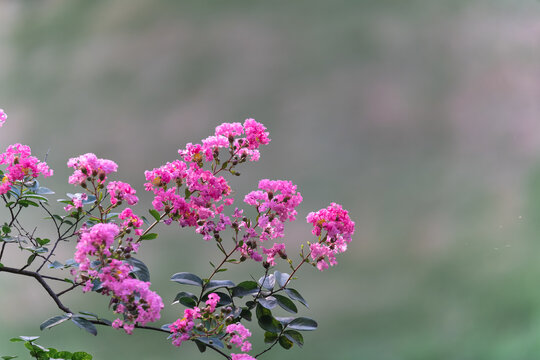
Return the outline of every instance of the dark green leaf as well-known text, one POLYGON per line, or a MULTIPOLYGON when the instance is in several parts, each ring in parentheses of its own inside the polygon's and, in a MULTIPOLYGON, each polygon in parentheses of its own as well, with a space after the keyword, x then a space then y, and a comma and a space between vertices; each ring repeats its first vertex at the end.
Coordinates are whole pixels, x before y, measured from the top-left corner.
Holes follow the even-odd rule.
POLYGON ((149 209, 149 212, 158 223, 160 221, 160 217, 159 213, 155 210, 153 209, 149 209))
POLYGON ((214 293, 218 295, 220 299, 217 304, 218 307, 228 305, 232 303, 232 299, 231 298, 228 294, 221 292, 213 292, 213 291, 205 294, 201 299, 201 301, 205 301, 204 302, 208 300, 208 296, 210 293, 214 293))
POLYGON ((275 342, 278 338, 278 335, 274 333, 269 332, 265 332, 264 337, 264 342, 268 344, 271 343, 275 342))
POLYGON ((253 320, 252 319, 252 314, 250 310, 243 308, 241 310, 240 316, 245 319, 249 321, 253 320))
POLYGON ((65 315, 61 316, 56 316, 44 321, 40 326, 40 330, 48 329, 60 324, 64 322, 69 319, 69 317, 65 315))
POLYGON ((158 234, 156 233, 149 233, 142 235, 140 238, 140 240, 152 240, 157 238, 158 236, 158 234))
POLYGON ((138 279, 145 282, 150 282, 150 276, 148 267, 140 260, 133 257, 131 257, 130 259, 124 260, 133 267, 132 271, 133 275, 134 273, 138 279))
POLYGON ((282 329, 282 327, 281 323, 271 316, 265 315, 258 318, 258 323, 259 325, 262 329, 272 333, 280 333, 282 329))
POLYGON ((285 291, 290 298, 294 300, 296 300, 303 304, 305 306, 309 308, 308 304, 297 290, 290 288, 286 288, 285 291))
POLYGON ((283 335, 289 339, 291 341, 295 343, 301 347, 303 346, 304 342, 302 334, 300 332, 293 330, 285 330, 283 335))
POLYGON ((186 272, 175 273, 171 278, 171 281, 174 281, 183 284, 199 286, 203 286, 203 282, 201 278, 194 274, 186 272))
POLYGON ((29 256, 27 260, 27 264, 28 266, 32 264, 32 263, 35 259, 37 256, 36 252, 35 254, 34 252, 33 254, 29 256))
POLYGON ((197 298, 194 294, 187 292, 181 292, 176 295, 176 296, 172 304, 174 304, 178 302, 187 307, 191 308, 195 307, 197 302, 197 298))
POLYGON ((14 359, 19 357, 17 356, 2 356, 1 359, 5 360, 9 360, 14 359))
POLYGON ((296 306, 290 299, 286 297, 281 295, 275 294, 274 296, 277 301, 277 304, 285 310, 292 313, 296 313, 299 311, 298 310, 296 306))
POLYGON ((253 295, 258 293, 258 286, 256 282, 254 281, 245 281, 240 283, 235 287, 233 289, 233 297, 240 297, 248 295, 253 295))
POLYGON ((97 335, 97 330, 94 324, 92 323, 88 320, 84 318, 77 316, 71 317, 71 321, 77 325, 79 327, 87 331, 93 335, 97 335))
POLYGON ((205 286, 205 290, 209 291, 215 289, 223 287, 230 288, 236 287, 235 286, 235 285, 232 281, 228 280, 210 280, 205 286))
POLYGON ((283 326, 287 325, 294 320, 294 317, 275 317, 283 326))
POLYGON ((309 318, 301 317, 295 319, 288 324, 288 328, 291 329, 302 331, 309 331, 316 330, 318 326, 317 322, 309 318))
POLYGON ((280 338, 279 336, 279 343, 283 348, 287 350, 293 347, 293 342, 286 337, 285 336, 281 336, 280 338))
POLYGON ((195 340, 195 344, 197 345, 199 351, 202 353, 206 351, 206 345, 203 343, 197 340, 195 340))

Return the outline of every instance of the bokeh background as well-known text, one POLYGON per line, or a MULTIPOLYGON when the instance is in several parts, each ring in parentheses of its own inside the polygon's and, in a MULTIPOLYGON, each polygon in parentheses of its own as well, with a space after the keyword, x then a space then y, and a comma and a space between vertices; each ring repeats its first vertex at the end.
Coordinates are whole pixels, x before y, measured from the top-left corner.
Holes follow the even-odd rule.
MULTIPOLYGON (((298 185, 305 199, 297 223, 287 226, 289 248, 311 239, 303 217, 335 200, 349 210, 358 227, 349 252, 337 258, 340 265, 322 273, 304 268, 297 286, 312 305, 302 313, 319 321, 320 330, 305 334, 305 348, 267 353, 264 359, 484 360, 531 359, 540 357, 540 3, 535 0, 405 1, 401 0, 219 1, 130 0, 98 1, 0 1, 0 104, 10 116, 0 135, 2 147, 15 142, 31 143, 35 155, 47 154, 56 176, 43 182, 60 194, 74 190, 67 183, 67 158, 90 151, 119 163, 118 180, 130 181, 142 195, 143 172, 175 158, 177 149, 210 135, 217 124, 253 117, 267 126, 273 140, 262 154, 261 161, 242 168, 242 176, 231 183, 240 196, 255 188, 259 178, 290 179, 298 185)), ((40 343, 64 349, 89 351, 97 359, 197 359, 200 355, 191 343, 176 349, 160 334, 137 332, 132 337, 102 327, 96 338, 68 324, 40 333, 39 322, 60 312, 31 279, 17 279, 4 273, 0 277, 0 355, 29 356, 7 339, 20 335, 41 335, 40 343)), ((208 257, 217 257, 213 247, 188 231, 174 227, 162 228, 162 237, 143 248, 140 257, 150 265, 154 285, 168 305, 181 287, 167 279, 176 271, 209 272, 208 257)), ((76 294, 65 297, 74 310, 93 310, 108 316, 106 297, 76 294)), ((175 319, 182 307, 166 306, 162 324, 175 319)), ((11 250, 5 265, 14 265, 23 259, 18 250, 11 250)), ((37 212, 32 214, 43 232, 51 231, 37 212)), ((70 258, 74 246, 70 242, 58 259, 70 258)), ((259 274, 258 266, 231 275, 259 274)), ((207 351, 205 359, 221 358, 207 351)))

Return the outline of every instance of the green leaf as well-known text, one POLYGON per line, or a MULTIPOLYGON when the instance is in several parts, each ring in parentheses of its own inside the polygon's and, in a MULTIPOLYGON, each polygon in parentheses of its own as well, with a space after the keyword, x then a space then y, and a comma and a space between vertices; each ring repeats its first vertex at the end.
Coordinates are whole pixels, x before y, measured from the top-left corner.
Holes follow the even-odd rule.
POLYGON ((37 243, 42 246, 48 244, 51 240, 47 238, 43 239, 42 239, 38 237, 39 238, 36 238, 37 243))
POLYGON ((36 252, 35 254, 34 252, 33 254, 29 256, 27 260, 27 264, 28 266, 32 264, 32 263, 35 259, 37 256, 36 252))
POLYGON ((21 197, 25 199, 29 198, 36 199, 40 201, 48 202, 48 199, 45 197, 40 195, 30 194, 26 194, 21 197))
POLYGON ((205 290, 209 291, 215 289, 223 287, 228 288, 233 288, 236 286, 235 285, 232 281, 228 280, 210 280, 205 286, 205 290))
POLYGON ((95 318, 95 319, 99 319, 99 316, 93 313, 84 311, 80 311, 79 313, 83 315, 89 316, 95 318))
POLYGON ((300 347, 302 347, 304 343, 303 337, 301 333, 297 331, 293 330, 285 330, 283 336, 287 337, 289 340, 295 343, 300 347))
POLYGON ((140 240, 152 240, 157 238, 158 236, 158 234, 156 233, 149 233, 142 235, 140 238, 140 240))
POLYGON ((284 349, 288 350, 293 347, 293 342, 286 337, 285 336, 281 336, 280 338, 279 336, 279 343, 284 349))
POLYGON ((9 360, 14 359, 19 357, 17 356, 2 356, 1 359, 5 360, 9 360))
POLYGON ((271 343, 275 342, 278 338, 278 335, 274 333, 269 332, 265 332, 264 337, 264 342, 268 344, 271 343))
POLYGON ((0 268, 4 267, 4 266, 1 262, 0 264, 0 268))
POLYGON ((298 301, 304 305, 305 306, 309 308, 308 304, 307 303, 300 293, 297 290, 290 288, 283 289, 291 299, 298 301))
POLYGON ((172 304, 179 303, 187 307, 192 308, 196 306, 197 300, 197 296, 191 293, 187 292, 179 292, 176 296, 172 304))
POLYGON ((88 320, 84 318, 77 316, 75 316, 71 318, 72 322, 82 329, 83 329, 95 336, 97 335, 97 330, 94 324, 92 323, 88 320))
POLYGON ((235 287, 233 289, 233 297, 240 297, 248 295, 252 295, 257 294, 259 290, 258 287, 257 283, 254 281, 245 281, 240 283, 235 287))
POLYGON ((274 296, 277 301, 277 304, 285 310, 292 313, 296 313, 299 311, 298 310, 296 306, 290 299, 286 297, 281 295, 275 294, 274 296))
POLYGON ((312 331, 317 329, 318 325, 316 321, 312 319, 304 317, 299 317, 290 322, 287 327, 291 329, 302 331, 312 331))
POLYGON ((272 333, 280 333, 282 329, 282 327, 281 323, 271 316, 268 316, 264 315, 266 316, 261 316, 258 320, 258 324, 262 329, 272 333))
POLYGON ((202 353, 206 351, 206 345, 203 343, 197 340, 195 340, 195 344, 197 345, 199 351, 202 353))
POLYGON ((289 278, 290 276, 290 275, 286 273, 282 273, 278 271, 275 271, 274 273, 274 277, 281 288, 284 288, 285 284, 289 278))
POLYGON ((67 359, 71 360, 73 354, 71 352, 67 351, 59 351, 55 356, 56 358, 63 359, 67 359))
POLYGON ((69 319, 69 317, 65 315, 61 316, 56 316, 48 319, 41 323, 40 328, 40 330, 48 329, 60 324, 64 322, 69 319))
POLYGON ((153 209, 149 209, 149 212, 158 223, 160 221, 160 217, 159 212, 153 209))
POLYGON ((186 272, 175 273, 171 278, 171 281, 177 282, 181 284, 193 285, 198 286, 202 286, 203 282, 201 278, 194 274, 186 272))
POLYGON ((89 354, 85 352, 74 352, 71 359, 74 360, 91 360, 93 359, 92 355, 89 354))
POLYGON ((133 257, 132 257, 124 261, 128 262, 127 263, 133 267, 132 272, 139 280, 146 282, 150 282, 150 275, 148 267, 140 260, 133 257))
POLYGON ((258 321, 259 326, 264 330, 273 333, 280 333, 282 329, 282 324, 276 319, 272 315, 271 311, 258 304, 256 310, 256 314, 258 321))
POLYGON ((264 307, 271 310, 272 309, 274 309, 278 304, 277 300, 273 296, 269 296, 265 298, 261 298, 257 299, 258 303, 262 305, 264 307))

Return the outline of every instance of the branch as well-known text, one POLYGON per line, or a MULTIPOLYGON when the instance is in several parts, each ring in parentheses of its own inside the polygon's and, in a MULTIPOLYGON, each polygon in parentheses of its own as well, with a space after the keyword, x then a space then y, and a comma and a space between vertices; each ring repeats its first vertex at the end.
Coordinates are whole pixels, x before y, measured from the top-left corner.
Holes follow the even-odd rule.
POLYGON ((43 276, 36 272, 35 272, 8 267, 0 267, 0 272, 7 272, 20 275, 32 277, 36 279, 49 295, 60 309, 66 313, 72 313, 72 311, 63 304, 55 293, 46 282, 43 276))

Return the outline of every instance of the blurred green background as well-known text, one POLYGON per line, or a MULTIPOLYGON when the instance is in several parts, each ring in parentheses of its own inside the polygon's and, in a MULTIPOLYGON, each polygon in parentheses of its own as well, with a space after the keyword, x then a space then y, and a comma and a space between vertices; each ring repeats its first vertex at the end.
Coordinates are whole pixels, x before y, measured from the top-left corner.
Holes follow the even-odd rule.
MULTIPOLYGON (((9 113, 8 122, 0 132, 0 144, 28 143, 40 158, 50 149, 48 161, 57 176, 42 183, 60 194, 74 190, 68 183, 67 158, 90 151, 119 163, 118 180, 131 182, 148 205, 151 199, 143 190, 144 171, 176 158, 177 149, 210 135, 217 124, 253 117, 267 126, 273 140, 263 152, 260 163, 246 165, 231 185, 240 197, 256 187, 259 178, 289 179, 297 184, 304 197, 297 223, 287 226, 289 249, 310 239, 309 226, 302 221, 308 213, 336 201, 349 210, 358 227, 349 252, 337 258, 340 265, 322 273, 304 268, 297 286, 312 305, 301 314, 318 319, 320 330, 305 334, 305 348, 266 353, 264 359, 484 360, 540 358, 540 238, 540 3, 535 0, 507 1, 318 0, 304 1, 20 1, 0 0, 0 105, 9 113)), ((137 332, 132 337, 102 327, 95 338, 68 324, 40 333, 39 322, 60 313, 33 281, 1 274, 0 279, 0 355, 26 355, 7 338, 20 335, 41 335, 40 343, 64 349, 90 351, 96 359, 198 359, 198 352, 192 343, 175 349, 161 334, 137 332)), ((167 279, 178 271, 208 273, 207 257, 218 258, 213 247, 189 231, 170 226, 157 241, 142 248, 140 256, 151 268, 154 287, 169 305, 181 287, 167 279)), ((109 316, 106 297, 75 294, 65 297, 72 309, 96 311, 109 316)), ((166 306, 162 323, 176 319, 182 307, 166 306)), ((15 265, 23 258, 13 249, 4 265, 15 265)), ((72 242, 59 255, 59 261, 70 257, 74 247, 72 242)), ((258 266, 232 275, 259 274, 258 266)), ((46 222, 39 220, 40 231, 50 231, 46 222)), ((220 359, 207 351, 203 359, 220 359)))

